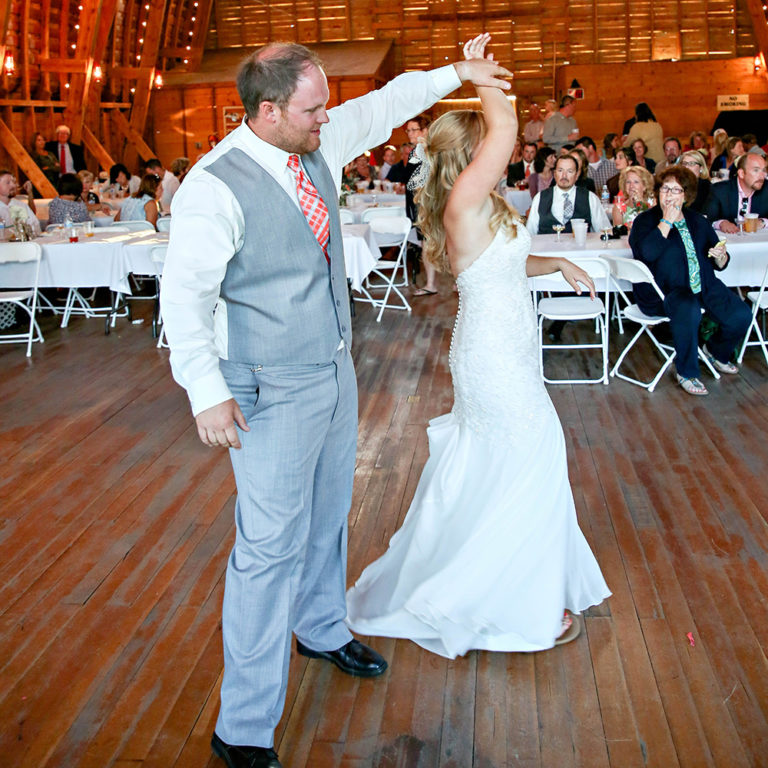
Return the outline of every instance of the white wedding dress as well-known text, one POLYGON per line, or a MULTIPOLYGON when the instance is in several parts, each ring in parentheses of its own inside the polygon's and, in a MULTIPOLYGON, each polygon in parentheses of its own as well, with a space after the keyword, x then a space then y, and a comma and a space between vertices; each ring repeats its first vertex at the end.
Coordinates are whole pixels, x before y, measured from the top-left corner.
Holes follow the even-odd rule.
POLYGON ((486 250, 458 276, 459 310, 454 329, 450 357, 455 399, 452 411, 431 421, 428 430, 430 455, 404 523, 391 539, 388 550, 367 568, 347 595, 348 625, 359 634, 410 639, 428 650, 453 659, 473 648, 497 651, 535 651, 550 648, 562 631, 563 609, 577 613, 610 595, 598 565, 578 526, 569 482, 563 431, 539 373, 536 323, 526 277, 530 237, 524 225, 518 224, 516 237, 511 238, 501 229, 486 250))

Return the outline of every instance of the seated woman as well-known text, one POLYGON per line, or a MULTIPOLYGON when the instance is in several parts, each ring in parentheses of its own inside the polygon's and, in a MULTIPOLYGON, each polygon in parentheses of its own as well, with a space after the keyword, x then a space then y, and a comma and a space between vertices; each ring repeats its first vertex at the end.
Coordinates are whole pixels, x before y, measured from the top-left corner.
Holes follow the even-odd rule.
POLYGON ((61 168, 58 160, 54 154, 45 148, 46 141, 42 133, 36 132, 33 136, 30 155, 34 161, 43 172, 47 179, 55 186, 57 183, 61 168))
POLYGON ((679 163, 682 167, 688 168, 697 178, 697 191, 695 199, 689 206, 692 210, 703 213, 704 204, 709 194, 712 184, 710 180, 706 161, 704 156, 699 150, 685 151, 681 157, 679 163))
POLYGON ((103 191, 104 197, 123 198, 128 194, 128 189, 130 181, 130 173, 126 166, 121 163, 116 163, 109 168, 109 184, 103 191))
POLYGON ((57 188, 59 195, 50 202, 49 209, 49 224, 62 224, 68 219, 75 223, 85 222, 89 220, 89 212, 86 204, 81 198, 83 186, 76 174, 66 173, 60 176, 57 188))
POLYGON ((644 140, 639 138, 634 140, 631 146, 634 151, 637 165, 648 170, 651 175, 655 174, 656 164, 654 160, 647 156, 647 146, 644 140))
POLYGON ((594 180, 588 177, 589 166, 587 157, 585 152, 578 148, 573 148, 568 154, 576 160, 578 165, 578 176, 574 186, 585 188, 592 193, 596 193, 596 188, 594 180))
POLYGON ((712 177, 721 175, 719 171, 726 170, 730 172, 734 163, 738 157, 744 154, 744 148, 741 137, 733 136, 727 139, 725 146, 725 150, 715 158, 710 168, 710 174, 712 177))
POLYGON ((606 183, 610 196, 610 201, 614 202, 619 192, 619 183, 621 171, 631 166, 637 166, 635 155, 633 150, 629 147, 621 147, 616 153, 614 160, 618 173, 608 179, 606 183))
POLYGON ((602 157, 606 159, 614 159, 616 152, 620 146, 620 138, 618 134, 610 132, 604 136, 603 143, 602 157))
POLYGON ((634 257, 648 266, 665 297, 663 302, 649 284, 634 285, 634 298, 643 313, 669 317, 676 355, 675 360, 678 381, 684 390, 691 395, 707 395, 707 390, 699 378, 698 333, 703 308, 718 324, 718 329, 703 348, 704 353, 715 368, 724 373, 737 374, 739 369, 730 360, 736 347, 742 340, 751 321, 751 312, 745 303, 716 277, 715 270, 722 271, 730 261, 724 242, 720 242, 710 222, 703 216, 687 207, 696 196, 696 176, 684 166, 676 165, 661 171, 656 180, 658 204, 636 218, 628 240, 634 257))
POLYGON ((621 195, 618 195, 613 207, 612 218, 614 226, 624 225, 630 230, 637 215, 651 208, 654 188, 654 179, 647 169, 639 166, 631 166, 620 172, 619 185, 621 195))
POLYGON ((557 157, 556 153, 551 147, 543 147, 538 150, 533 162, 534 172, 528 177, 529 190, 532 197, 552 184, 554 167, 557 157))
POLYGON ((147 221, 156 227, 159 213, 158 201, 162 194, 162 181, 158 175, 149 172, 142 179, 138 191, 129 198, 115 217, 115 221, 147 221))

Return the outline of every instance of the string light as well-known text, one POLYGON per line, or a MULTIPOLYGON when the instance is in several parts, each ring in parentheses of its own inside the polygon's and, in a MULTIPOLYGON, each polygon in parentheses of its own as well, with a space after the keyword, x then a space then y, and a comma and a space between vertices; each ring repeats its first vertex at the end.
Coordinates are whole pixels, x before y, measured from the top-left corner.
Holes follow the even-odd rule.
POLYGON ((15 72, 15 63, 13 55, 11 53, 7 53, 4 63, 4 69, 6 76, 13 76, 15 72))
POLYGON ((103 73, 100 65, 96 64, 93 70, 93 76, 96 82, 100 82, 103 76, 103 73))
POLYGON ((158 72, 155 77, 154 82, 156 88, 162 88, 162 87, 164 83, 161 73, 158 72))

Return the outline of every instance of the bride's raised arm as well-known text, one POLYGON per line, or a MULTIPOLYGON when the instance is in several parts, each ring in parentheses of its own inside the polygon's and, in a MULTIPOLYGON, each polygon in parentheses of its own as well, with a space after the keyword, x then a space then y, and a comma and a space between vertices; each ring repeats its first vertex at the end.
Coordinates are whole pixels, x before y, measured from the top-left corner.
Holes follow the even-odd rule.
MULTIPOLYGON (((462 254, 480 253, 488 244, 492 237, 488 224, 492 210, 490 195, 506 172, 508 163, 517 138, 518 122, 514 104, 503 90, 493 87, 475 86, 481 101, 485 126, 485 135, 475 147, 467 148, 471 153, 471 161, 458 177, 451 192, 445 211, 444 221, 449 255, 461 258, 462 254)), ((491 37, 486 33, 471 40, 464 47, 465 59, 485 58, 485 49, 491 37)))

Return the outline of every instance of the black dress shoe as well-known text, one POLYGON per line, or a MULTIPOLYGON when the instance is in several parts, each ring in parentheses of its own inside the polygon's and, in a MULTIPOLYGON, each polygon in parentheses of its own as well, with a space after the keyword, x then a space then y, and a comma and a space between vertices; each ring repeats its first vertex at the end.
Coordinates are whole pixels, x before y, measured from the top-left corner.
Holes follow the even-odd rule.
POLYGON ((270 748, 251 746, 240 746, 225 744, 214 731, 211 743, 212 751, 225 762, 228 768, 282 768, 275 751, 270 748))
POLYGON ((297 639, 297 649, 298 653, 309 658, 318 658, 330 661, 347 674, 360 677, 372 677, 380 675, 387 669, 388 665, 385 659, 379 654, 355 639, 335 651, 315 651, 306 647, 297 639))

